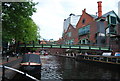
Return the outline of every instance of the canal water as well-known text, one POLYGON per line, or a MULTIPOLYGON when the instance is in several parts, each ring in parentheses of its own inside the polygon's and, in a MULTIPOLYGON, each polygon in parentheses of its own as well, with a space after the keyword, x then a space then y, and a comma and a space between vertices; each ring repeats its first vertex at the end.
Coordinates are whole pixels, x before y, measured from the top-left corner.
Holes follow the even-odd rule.
MULTIPOLYGON (((75 59, 68 58, 57 56, 47 55, 49 56, 41 56, 42 66, 41 71, 41 73, 42 74, 38 75, 41 80, 39 81, 80 81, 82 80, 87 81, 92 80, 101 81, 105 80, 103 81, 120 81, 120 72, 101 67, 95 65, 83 63, 76 61, 75 60, 75 59)), ((12 81, 14 80, 18 81, 22 81, 22 80, 24 77, 19 74, 17 74, 13 79, 12 81)), ((34 81, 28 78, 26 78, 26 81, 34 81)))

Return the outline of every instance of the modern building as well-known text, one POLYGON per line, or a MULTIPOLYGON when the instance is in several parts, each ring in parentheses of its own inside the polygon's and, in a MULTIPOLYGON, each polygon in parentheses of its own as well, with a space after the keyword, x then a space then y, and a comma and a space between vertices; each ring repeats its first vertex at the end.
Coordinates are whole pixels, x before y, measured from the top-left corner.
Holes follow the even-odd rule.
POLYGON ((70 24, 75 28, 78 21, 80 17, 80 15, 76 15, 71 13, 67 19, 64 19, 63 28, 63 33, 66 32, 69 25, 70 24))
POLYGON ((118 15, 120 19, 120 0, 118 3, 118 15))

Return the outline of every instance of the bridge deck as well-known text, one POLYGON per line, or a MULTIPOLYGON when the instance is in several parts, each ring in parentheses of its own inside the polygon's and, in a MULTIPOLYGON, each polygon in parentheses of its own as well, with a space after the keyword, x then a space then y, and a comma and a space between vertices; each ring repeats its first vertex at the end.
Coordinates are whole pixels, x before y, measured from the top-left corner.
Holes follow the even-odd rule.
POLYGON ((110 51, 112 50, 108 48, 110 47, 103 47, 97 46, 93 46, 79 45, 55 45, 41 44, 34 44, 36 45, 32 44, 27 44, 29 45, 21 45, 18 47, 24 47, 37 48, 60 48, 71 49, 75 49, 88 50, 101 50, 106 51, 110 51))

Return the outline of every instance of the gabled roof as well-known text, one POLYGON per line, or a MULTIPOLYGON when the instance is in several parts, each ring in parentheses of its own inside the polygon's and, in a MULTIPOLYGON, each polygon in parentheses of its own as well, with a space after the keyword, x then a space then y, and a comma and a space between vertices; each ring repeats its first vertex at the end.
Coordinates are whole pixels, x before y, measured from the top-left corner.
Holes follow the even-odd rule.
MULTIPOLYGON (((77 23, 75 24, 70 23, 75 29, 76 27, 76 26, 81 16, 82 15, 75 15, 79 18, 75 20, 74 19, 74 23, 77 23)), ((69 25, 68 24, 68 26, 69 26, 69 25)))
POLYGON ((74 29, 75 29, 73 25, 71 24, 70 23, 66 31, 67 33, 70 27, 74 29))
POLYGON ((110 14, 115 13, 113 10, 111 11, 110 11, 102 15, 102 17, 106 17, 110 14))
POLYGON ((118 21, 120 22, 120 19, 116 13, 112 10, 113 11, 109 11, 109 12, 102 15, 102 17, 106 17, 111 14, 112 14, 112 13, 116 15, 118 21))
POLYGON ((89 15, 92 16, 95 20, 98 16, 90 14, 89 15))
POLYGON ((79 25, 82 20, 84 17, 83 16, 85 13, 86 15, 84 16, 89 16, 87 17, 85 17, 87 19, 89 17, 92 19, 91 20, 88 24, 93 21, 94 21, 94 20, 97 16, 89 14, 85 11, 83 11, 83 12, 76 26, 77 27, 82 25, 79 25))
POLYGON ((97 16, 90 14, 89 14, 85 12, 85 13, 95 19, 97 16))

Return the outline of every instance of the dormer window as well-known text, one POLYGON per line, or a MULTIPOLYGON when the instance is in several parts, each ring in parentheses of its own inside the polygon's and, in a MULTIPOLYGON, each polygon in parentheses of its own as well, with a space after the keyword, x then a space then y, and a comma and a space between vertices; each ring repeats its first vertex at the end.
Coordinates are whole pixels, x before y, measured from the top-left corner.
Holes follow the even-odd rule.
POLYGON ((113 16, 108 16, 108 24, 116 25, 117 22, 117 18, 113 16))
POLYGON ((116 26, 116 19, 117 21, 116 17, 111 16, 111 24, 115 24, 116 26))

